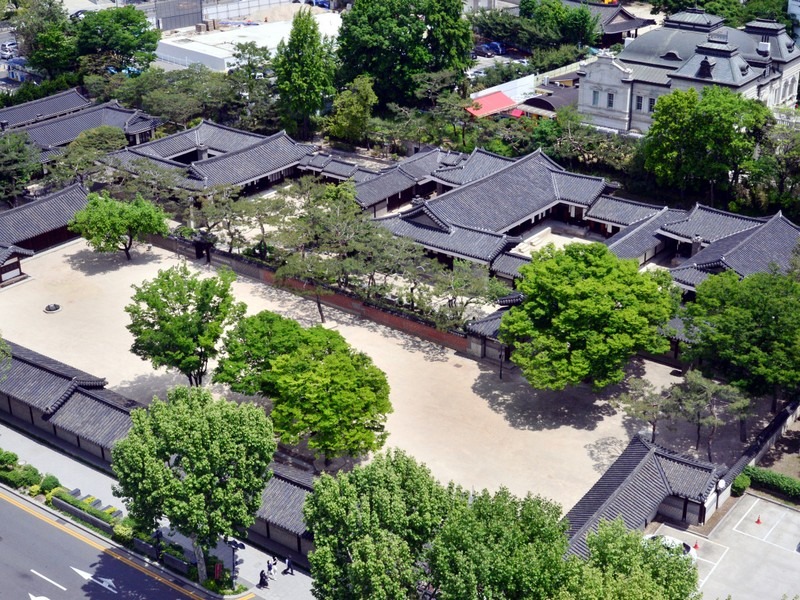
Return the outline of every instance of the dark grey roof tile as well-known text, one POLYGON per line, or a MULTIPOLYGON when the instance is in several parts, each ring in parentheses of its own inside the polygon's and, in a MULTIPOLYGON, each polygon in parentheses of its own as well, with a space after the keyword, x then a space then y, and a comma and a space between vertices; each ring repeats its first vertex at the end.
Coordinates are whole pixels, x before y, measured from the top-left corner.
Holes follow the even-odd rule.
POLYGON ((586 213, 586 219, 625 226, 640 222, 662 211, 665 207, 641 203, 621 198, 604 195, 598 198, 586 213))
POLYGON ((0 241, 13 244, 19 244, 38 236, 65 227, 78 211, 85 207, 87 202, 87 191, 79 184, 74 184, 25 205, 0 213, 0 241))
POLYGON ((91 106, 91 101, 80 94, 76 87, 44 98, 6 108, 0 109, 0 121, 7 121, 9 128, 20 127, 38 121, 48 119, 80 110, 91 106))

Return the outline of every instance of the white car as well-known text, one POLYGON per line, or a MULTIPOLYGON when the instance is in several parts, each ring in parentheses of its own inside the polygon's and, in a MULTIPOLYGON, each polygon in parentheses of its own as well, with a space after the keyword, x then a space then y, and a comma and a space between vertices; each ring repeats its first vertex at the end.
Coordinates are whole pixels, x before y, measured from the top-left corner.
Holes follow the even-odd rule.
POLYGON ((698 558, 696 550, 690 545, 676 538, 669 536, 659 534, 655 535, 647 535, 642 538, 648 540, 650 539, 660 541, 665 546, 672 548, 679 548, 685 556, 689 556, 693 564, 696 564, 698 558))

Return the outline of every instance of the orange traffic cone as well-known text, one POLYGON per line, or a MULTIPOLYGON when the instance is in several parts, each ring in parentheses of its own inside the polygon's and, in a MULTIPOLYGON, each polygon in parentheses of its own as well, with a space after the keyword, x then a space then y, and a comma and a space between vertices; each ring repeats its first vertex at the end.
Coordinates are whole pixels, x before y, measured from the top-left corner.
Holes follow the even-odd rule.
POLYGON ((696 551, 700 549, 700 547, 698 542, 696 539, 693 549, 696 550, 696 551))
POLYGON ((759 515, 756 521, 756 524, 762 524, 762 522, 760 518, 760 515, 759 515))

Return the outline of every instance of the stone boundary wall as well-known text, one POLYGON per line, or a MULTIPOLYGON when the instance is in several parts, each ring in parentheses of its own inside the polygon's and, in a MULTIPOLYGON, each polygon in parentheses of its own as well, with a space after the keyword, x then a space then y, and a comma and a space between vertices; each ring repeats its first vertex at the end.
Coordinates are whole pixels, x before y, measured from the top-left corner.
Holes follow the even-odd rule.
POLYGON ((92 525, 93 526, 103 531, 109 535, 113 534, 113 526, 76 507, 64 501, 57 497, 53 496, 51 500, 54 507, 92 525))
MULTIPOLYGON (((467 337, 453 332, 442 331, 422 321, 372 305, 359 298, 336 291, 323 294, 320 300, 323 305, 336 308, 348 313, 466 354, 469 346, 467 337)), ((275 272, 265 265, 261 265, 242 257, 219 250, 214 250, 211 254, 211 264, 216 267, 225 266, 230 268, 238 274, 274 287, 279 287, 304 296, 313 294, 309 283, 294 279, 281 280, 280 285, 275 283, 275 272)), ((148 236, 148 242, 158 247, 198 261, 194 246, 191 242, 172 237, 148 236)))

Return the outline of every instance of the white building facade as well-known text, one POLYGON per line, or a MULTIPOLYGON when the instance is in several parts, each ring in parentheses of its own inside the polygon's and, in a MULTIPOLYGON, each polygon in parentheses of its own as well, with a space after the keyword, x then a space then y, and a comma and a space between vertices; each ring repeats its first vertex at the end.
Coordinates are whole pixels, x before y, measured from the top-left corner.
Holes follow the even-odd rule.
POLYGON ((610 53, 601 53, 596 62, 582 66, 579 72, 580 86, 578 110, 593 125, 623 131, 646 132, 649 128, 657 99, 676 90, 694 88, 700 93, 705 86, 714 85, 726 87, 748 98, 760 100, 770 107, 794 106, 797 101, 798 78, 800 74, 800 51, 785 26, 772 20, 760 19, 750 22, 742 30, 723 26, 723 19, 698 9, 689 9, 666 18, 663 27, 632 40, 616 58, 610 53))

